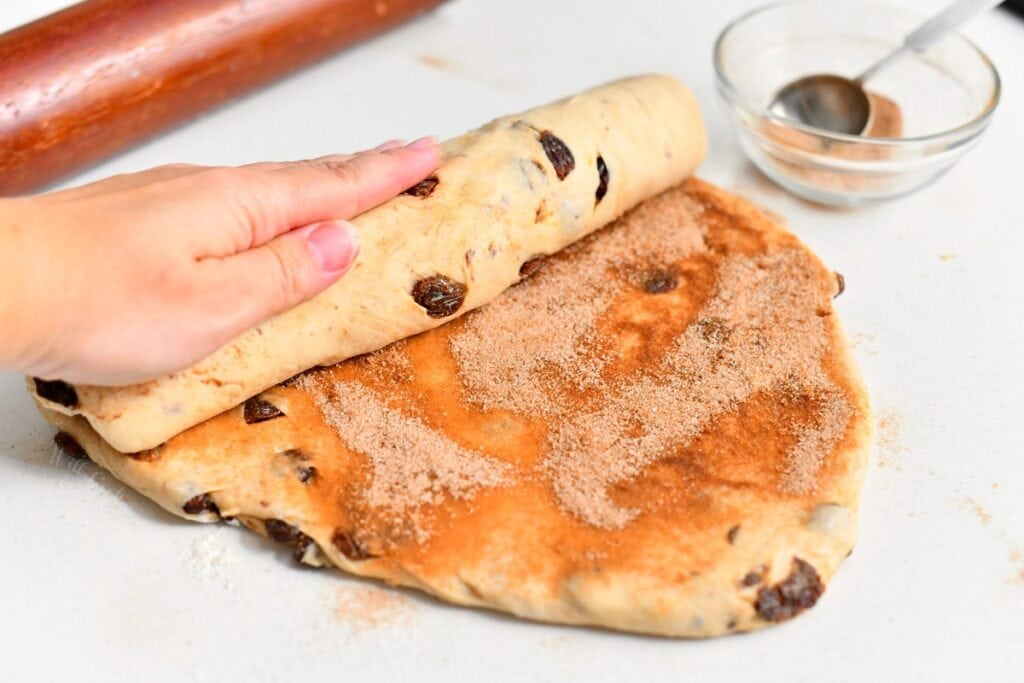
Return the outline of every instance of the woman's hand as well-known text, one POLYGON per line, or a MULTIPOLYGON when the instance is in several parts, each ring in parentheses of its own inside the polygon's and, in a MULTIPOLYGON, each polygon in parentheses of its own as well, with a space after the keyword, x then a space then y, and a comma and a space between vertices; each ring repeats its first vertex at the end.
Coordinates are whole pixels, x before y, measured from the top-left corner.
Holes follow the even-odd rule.
POLYGON ((439 163, 440 150, 433 138, 403 146, 395 141, 363 153, 290 163, 264 163, 235 169, 174 165, 116 177, 73 189, 30 198, 0 200, 0 365, 43 378, 86 384, 119 385, 155 378, 194 364, 246 329, 319 293, 345 273, 358 253, 358 237, 347 220, 383 202, 425 178, 439 163))

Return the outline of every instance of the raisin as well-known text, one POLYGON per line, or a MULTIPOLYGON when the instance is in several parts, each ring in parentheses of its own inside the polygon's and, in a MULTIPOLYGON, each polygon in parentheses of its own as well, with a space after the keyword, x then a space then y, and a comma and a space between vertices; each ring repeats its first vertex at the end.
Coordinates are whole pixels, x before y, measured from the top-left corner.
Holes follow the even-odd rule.
POLYGON ((298 468, 298 479, 302 484, 306 484, 317 477, 317 469, 313 466, 307 466, 298 468))
POLYGON ((337 530, 332 538, 333 545, 346 557, 352 560, 364 560, 373 557, 370 553, 363 548, 350 534, 341 530, 337 530))
POLYGON ((296 448, 291 448, 280 452, 279 455, 286 458, 302 461, 304 462, 309 460, 308 455, 300 449, 296 448))
POLYGON ((595 205, 599 204, 606 194, 608 189, 609 175, 608 169, 602 156, 599 155, 596 162, 599 180, 595 193, 596 200, 595 205))
POLYGON ((84 448, 78 443, 76 439, 66 432, 60 431, 54 435, 53 440, 58 449, 65 455, 71 458, 80 460, 89 458, 84 448))
POLYGON ((286 543, 294 543, 304 534, 295 527, 281 520, 272 518, 265 520, 265 527, 268 537, 277 542, 286 543))
POLYGON ((36 392, 41 398, 54 402, 66 407, 73 407, 77 405, 79 401, 76 390, 69 384, 60 380, 44 380, 37 378, 33 378, 36 392))
POLYGON ((665 293, 676 288, 678 284, 677 279, 671 271, 662 269, 657 269, 646 273, 642 288, 648 293, 655 294, 665 293))
POLYGON ((307 550, 313 543, 312 539, 308 536, 304 534, 300 534, 300 537, 295 544, 292 556, 296 562, 302 562, 306 554, 307 550))
POLYGON ((245 402, 243 411, 244 415, 244 419, 247 424, 255 424, 270 420, 284 416, 283 412, 271 403, 258 397, 252 397, 245 402))
POLYGON ((438 275, 417 281, 412 290, 412 297, 417 304, 424 308, 429 316, 436 318, 448 317, 456 312, 461 306, 465 298, 467 289, 464 284, 451 280, 444 276, 438 275))
POLYGON ((785 579, 774 586, 761 588, 758 593, 755 607, 759 615, 767 621, 778 622, 790 619, 806 609, 813 607, 823 592, 825 587, 814 566, 794 556, 791 572, 785 579))
POLYGON ((534 256, 523 263, 519 270, 519 274, 520 278, 527 278, 534 274, 543 268, 545 264, 545 258, 542 256, 534 256))
POLYGON ((297 562, 301 562, 308 548, 313 542, 310 537, 295 527, 281 520, 272 518, 265 520, 265 529, 269 538, 277 542, 289 544, 294 547, 292 555, 297 562))
POLYGON ((544 150, 554 169, 559 180, 564 180, 574 168, 575 162, 573 155, 566 144, 559 138, 554 135, 549 131, 542 131, 540 138, 540 142, 544 150))
POLYGON ((734 544, 740 529, 740 525, 735 525, 728 530, 726 536, 729 544, 734 544))
POLYGON ((762 580, 762 576, 756 572, 752 571, 746 574, 740 581, 740 585, 746 587, 750 587, 759 584, 762 580))
POLYGON ((403 194, 420 198, 425 198, 431 195, 439 183, 437 176, 431 176, 421 181, 404 191, 403 194))
POLYGON ((840 273, 836 272, 834 273, 837 283, 837 290, 833 298, 840 296, 845 290, 845 277, 840 273))
MULTIPOLYGON (((317 476, 317 471, 315 467, 310 465, 300 464, 297 467, 297 475, 300 482, 306 484, 317 476)), ((280 452, 278 455, 291 460, 298 461, 298 463, 304 463, 308 462, 310 458, 305 452, 300 449, 293 448, 280 452)))
POLYGON ((218 507, 215 502, 211 499, 208 493, 204 493, 194 497, 185 502, 182 507, 183 511, 188 514, 199 514, 203 512, 211 512, 219 516, 220 512, 218 507))

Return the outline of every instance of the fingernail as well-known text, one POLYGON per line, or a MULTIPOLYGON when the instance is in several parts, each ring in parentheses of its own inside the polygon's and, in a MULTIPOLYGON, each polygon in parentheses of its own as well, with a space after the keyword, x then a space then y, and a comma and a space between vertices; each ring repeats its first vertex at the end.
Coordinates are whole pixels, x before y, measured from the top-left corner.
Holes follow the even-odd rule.
POLYGON ((438 139, 434 136, 428 136, 416 140, 406 145, 407 148, 415 150, 422 150, 434 147, 438 145, 438 139))
POLYGON ((355 259, 359 251, 359 243, 358 234, 350 223, 343 221, 332 221, 319 224, 311 231, 307 238, 307 243, 313 258, 323 272, 335 272, 347 268, 355 259))
POLYGON ((383 143, 374 148, 374 151, 387 151, 387 150, 399 148, 405 145, 404 140, 400 139, 394 139, 383 143))

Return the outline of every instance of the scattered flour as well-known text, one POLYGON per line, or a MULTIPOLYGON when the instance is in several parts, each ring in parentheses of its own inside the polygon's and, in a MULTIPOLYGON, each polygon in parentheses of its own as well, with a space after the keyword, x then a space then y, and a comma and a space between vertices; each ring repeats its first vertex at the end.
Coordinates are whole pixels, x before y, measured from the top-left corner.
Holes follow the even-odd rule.
POLYGON ((235 579, 235 568, 237 564, 237 557, 230 552, 225 544, 224 529, 218 528, 197 539, 193 542, 190 555, 188 559, 188 566, 193 575, 205 582, 218 584, 229 590, 235 590, 237 586, 235 579))
POLYGON ((398 592, 369 585, 345 585, 336 588, 334 614, 337 619, 348 624, 354 633, 358 634, 364 631, 386 627, 400 626, 410 622, 415 612, 415 606, 409 598, 398 592))

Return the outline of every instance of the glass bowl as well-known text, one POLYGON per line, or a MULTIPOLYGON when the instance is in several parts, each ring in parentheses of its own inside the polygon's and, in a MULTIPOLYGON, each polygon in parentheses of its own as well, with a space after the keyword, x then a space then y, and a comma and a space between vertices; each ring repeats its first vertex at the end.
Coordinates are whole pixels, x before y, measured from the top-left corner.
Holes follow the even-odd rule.
POLYGON ((961 35, 952 33, 924 53, 912 53, 867 83, 873 113, 868 132, 861 136, 843 135, 798 123, 769 112, 766 107, 779 88, 800 77, 817 73, 833 73, 852 78, 902 43, 904 37, 926 18, 902 9, 871 3, 804 0, 768 5, 745 14, 726 27, 715 42, 714 59, 717 91, 733 122, 745 153, 762 172, 786 189, 806 199, 832 205, 852 206, 904 196, 936 180, 976 143, 989 122, 1000 98, 1000 79, 994 66, 982 51, 961 35))

